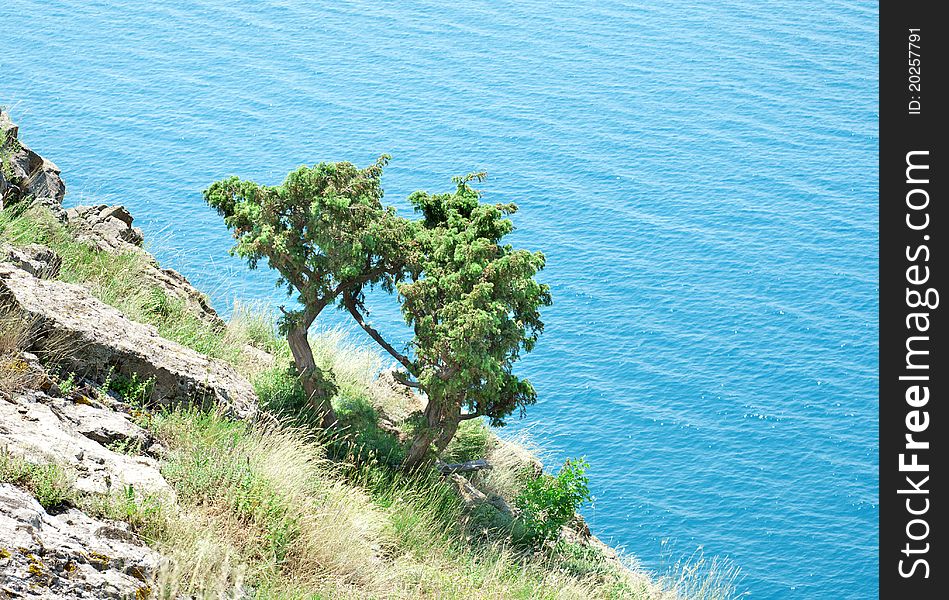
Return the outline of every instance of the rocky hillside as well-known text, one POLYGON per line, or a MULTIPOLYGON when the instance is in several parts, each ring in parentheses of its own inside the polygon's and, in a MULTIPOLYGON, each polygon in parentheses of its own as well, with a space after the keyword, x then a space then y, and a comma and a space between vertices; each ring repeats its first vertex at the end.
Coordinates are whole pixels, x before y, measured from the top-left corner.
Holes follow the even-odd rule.
MULTIPOLYGON (((478 468, 464 475, 443 467, 407 476, 398 469, 403 440, 424 401, 383 371, 380 358, 333 331, 315 335, 313 344, 322 366, 332 370, 340 388, 334 404, 344 428, 332 435, 314 430, 307 420, 298 384, 288 370, 289 352, 265 310, 240 310, 226 323, 184 276, 162 267, 143 247, 143 235, 123 206, 62 207, 66 188, 55 165, 29 149, 8 117, 0 111, 0 419, 0 598, 671 598, 692 587, 694 578, 655 581, 590 535, 580 517, 544 546, 526 544, 518 528, 516 501, 528 482, 544 476, 540 462, 521 445, 502 441, 481 422, 466 423, 444 458, 478 468)), ((727 597, 732 574, 702 579, 700 598, 727 597)))

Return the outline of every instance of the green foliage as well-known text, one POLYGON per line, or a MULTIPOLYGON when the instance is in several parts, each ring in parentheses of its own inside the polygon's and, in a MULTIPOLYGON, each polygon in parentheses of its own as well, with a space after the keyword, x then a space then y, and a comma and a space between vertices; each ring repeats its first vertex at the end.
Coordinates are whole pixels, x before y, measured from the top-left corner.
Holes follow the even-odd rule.
POLYGON ((506 416, 535 402, 537 394, 529 381, 513 374, 513 366, 523 352, 531 352, 543 328, 539 308, 550 304, 549 287, 534 280, 544 265, 543 254, 514 248, 501 240, 515 228, 508 216, 516 211, 516 204, 483 204, 480 192, 469 185, 472 179, 483 180, 483 173, 455 179, 456 191, 443 194, 415 193, 408 199, 424 218, 416 239, 418 249, 410 280, 398 284, 403 316, 415 333, 412 342, 413 360, 402 359, 430 401, 426 409, 427 426, 418 432, 407 460, 410 466, 419 464, 433 442, 437 451, 444 450, 462 419, 485 415, 495 427, 504 425, 506 416))
POLYGON ((592 498, 588 485, 586 471, 588 464, 583 458, 566 461, 556 476, 544 475, 528 483, 524 491, 516 498, 515 503, 521 510, 520 518, 528 529, 534 542, 539 543, 559 537, 561 528, 572 520, 581 506, 592 498))
POLYGON ((106 444, 106 447, 114 452, 131 456, 141 455, 143 452, 143 443, 141 440, 129 439, 119 439, 106 444))
POLYGON ((110 365, 106 372, 105 377, 98 391, 100 401, 107 404, 109 400, 108 393, 112 389, 113 377, 115 376, 114 367, 110 365))
POLYGON ((509 515, 489 503, 484 502, 476 506, 468 516, 468 528, 471 533, 489 539, 498 538, 502 539, 508 537, 515 539, 527 536, 523 526, 509 515))
POLYGON ((550 304, 549 287, 533 279, 546 263, 543 254, 514 248, 501 240, 515 228, 512 221, 505 217, 517 211, 516 204, 483 204, 480 192, 469 186, 471 179, 482 180, 483 173, 455 179, 458 188, 452 193, 430 195, 423 192, 415 192, 409 200, 424 217, 424 226, 417 238, 421 248, 417 277, 398 286, 404 318, 414 329, 415 374, 429 397, 462 403, 468 412, 488 416, 494 426, 503 425, 506 416, 533 403, 537 396, 530 382, 514 375, 511 370, 521 351, 530 352, 543 328, 539 308, 550 304))
POLYGON ((12 165, 10 161, 11 155, 17 151, 16 140, 9 139, 5 130, 0 130, 0 176, 8 180, 13 179, 12 165))
POLYGON ((68 395, 77 388, 75 380, 76 376, 75 372, 69 372, 68 376, 63 380, 58 383, 60 390, 63 395, 68 395))
POLYGON ((237 242, 230 252, 245 259, 252 270, 263 258, 279 275, 278 285, 286 286, 288 295, 296 294, 302 309, 285 311, 280 324, 281 332, 287 334, 297 371, 308 399, 323 416, 324 426, 337 420, 307 339, 307 330, 324 308, 335 303, 341 295, 360 293, 364 287, 378 284, 389 291, 402 276, 413 229, 411 222, 397 216, 393 208, 383 206, 380 176, 389 156, 382 156, 372 165, 362 170, 347 162, 321 163, 312 167, 303 166, 290 173, 280 186, 266 186, 232 177, 213 183, 204 193, 205 201, 222 215, 237 242))
POLYGON ((340 434, 333 442, 337 455, 361 463, 376 462, 391 467, 397 467, 404 458, 404 449, 398 438, 391 432, 379 428, 379 416, 366 397, 340 398, 337 405, 337 413, 340 423, 340 434))
POLYGON ((258 374, 253 380, 253 384, 262 408, 278 416, 286 418, 296 416, 305 410, 307 406, 307 398, 295 370, 291 367, 284 366, 267 369, 258 374))
POLYGON ((35 464, 18 457, 13 456, 3 449, 0 453, 0 482, 10 483, 28 489, 45 509, 52 511, 59 509, 74 502, 70 479, 62 467, 54 464, 35 464))
POLYGON ((221 214, 236 240, 232 253, 245 259, 253 270, 263 258, 280 276, 280 284, 286 286, 289 294, 297 293, 299 302, 309 310, 317 312, 334 301, 342 291, 378 283, 390 289, 402 268, 404 248, 411 231, 409 222, 398 217, 392 207, 383 207, 380 177, 389 156, 384 156, 367 168, 359 169, 349 162, 321 163, 312 167, 304 166, 290 173, 281 186, 266 186, 232 177, 214 183, 204 192, 207 203, 221 214))
MULTIPOLYGON (((15 174, 13 169, 12 156, 21 149, 20 143, 15 137, 9 136, 6 131, 0 129, 0 205, 5 205, 20 202, 25 199, 20 197, 20 193, 19 188, 15 185, 22 182, 14 182, 15 174)), ((0 107, 0 116, 4 111, 0 107)))

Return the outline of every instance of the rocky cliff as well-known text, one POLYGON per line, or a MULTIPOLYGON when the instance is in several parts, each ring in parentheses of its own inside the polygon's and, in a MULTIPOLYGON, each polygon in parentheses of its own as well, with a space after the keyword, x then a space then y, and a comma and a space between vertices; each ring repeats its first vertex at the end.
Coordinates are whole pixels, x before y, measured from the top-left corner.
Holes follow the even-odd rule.
MULTIPOLYGON (((0 242, 0 372, 0 469, 7 479, 29 480, 28 474, 40 465, 54 465, 69 473, 68 488, 91 499, 124 492, 174 502, 175 493, 160 472, 157 459, 163 449, 132 416, 143 407, 192 405, 213 406, 235 418, 252 419, 257 411, 257 397, 251 385, 228 364, 160 336, 155 327, 130 320, 121 311, 100 301, 85 287, 56 280, 63 259, 53 250, 37 243, 18 246, 0 242), (118 377, 126 381, 149 382, 135 407, 109 388, 118 377), (53 363, 59 374, 68 373, 69 386, 46 370, 53 363), (137 447, 141 453, 122 451, 137 447)), ((0 482, 0 598, 145 598, 160 557, 131 532, 125 522, 92 517, 67 502, 46 508, 28 490, 0 482)), ((101 252, 141 254, 144 277, 202 321, 223 329, 224 322, 181 274, 161 267, 141 246, 144 238, 123 206, 82 206, 64 210, 62 204, 66 189, 57 167, 18 139, 18 128, 0 111, 2 166, 0 170, 0 198, 7 211, 42 210, 67 226, 76 239, 101 252)))

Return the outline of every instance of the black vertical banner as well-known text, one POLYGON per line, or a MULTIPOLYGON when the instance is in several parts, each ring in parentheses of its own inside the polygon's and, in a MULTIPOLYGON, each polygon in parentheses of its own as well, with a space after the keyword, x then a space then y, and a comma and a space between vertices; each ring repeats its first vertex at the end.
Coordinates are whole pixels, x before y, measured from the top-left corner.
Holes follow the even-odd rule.
POLYGON ((941 127, 947 108, 944 79, 946 71, 945 44, 948 24, 936 15, 937 2, 883 1, 880 8, 880 562, 880 598, 907 599, 945 598, 949 590, 949 565, 942 561, 945 551, 940 520, 946 496, 935 493, 935 487, 947 488, 946 468, 935 456, 949 454, 949 437, 945 423, 949 412, 941 407, 949 394, 949 361, 946 356, 946 311, 941 305, 949 268, 942 238, 948 234, 945 189, 946 162, 945 135, 941 127))

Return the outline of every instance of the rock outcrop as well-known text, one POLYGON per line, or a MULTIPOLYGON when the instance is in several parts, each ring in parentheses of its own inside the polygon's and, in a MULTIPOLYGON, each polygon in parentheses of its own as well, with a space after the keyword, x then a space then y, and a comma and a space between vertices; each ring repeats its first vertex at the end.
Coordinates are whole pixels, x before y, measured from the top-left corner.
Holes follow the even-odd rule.
POLYGON ((0 597, 42 600, 81 599, 93 600, 147 598, 150 590, 147 583, 158 568, 160 557, 135 537, 123 523, 94 519, 73 508, 59 515, 50 515, 27 491, 0 482, 0 597))
POLYGON ((8 262, 38 278, 54 278, 58 275, 62 261, 56 253, 47 247, 39 244, 31 244, 19 247, 11 246, 7 244, 0 244, 0 262, 8 262))
POLYGON ((214 406, 235 417, 248 418, 256 412, 257 398, 252 386, 228 364, 161 337, 155 327, 128 320, 120 311, 98 300, 81 286, 37 278, 11 264, 0 264, 0 302, 22 313, 31 330, 29 351, 54 361, 64 369, 85 377, 101 380, 108 374, 152 382, 151 400, 155 405, 168 406, 187 404, 214 406))
POLYGON ((60 170, 55 164, 33 151, 18 138, 18 128, 1 109, 0 111, 0 163, 0 208, 11 203, 25 201, 46 207, 61 221, 65 221, 65 212, 61 206, 67 188, 60 176, 60 170))
MULTIPOLYGON (((160 267, 154 257, 141 247, 144 239, 142 230, 133 225, 133 217, 126 208, 120 205, 79 206, 65 210, 62 205, 67 188, 55 164, 33 151, 18 138, 18 128, 4 112, 0 109, 0 207, 27 202, 32 205, 45 207, 62 223, 67 223, 75 232, 77 239, 85 240, 104 252, 138 252, 143 256, 145 277, 154 285, 164 290, 170 297, 183 303, 189 311, 202 320, 216 326, 224 327, 225 323, 210 305, 205 295, 192 286, 184 276, 173 270, 160 267)), ((26 261, 10 255, 7 248, 0 248, 0 260, 10 261, 38 276, 26 261)))
POLYGON ((128 244, 139 248, 144 240, 144 236, 140 228, 132 226, 133 217, 123 206, 119 205, 110 206, 104 205, 80 206, 72 208, 66 210, 67 220, 74 229, 78 238, 87 240, 91 242, 102 250, 112 252, 125 250, 128 244))
POLYGON ((174 497, 173 492, 159 472, 157 461, 149 457, 123 454, 105 446, 101 442, 127 440, 131 443, 138 439, 144 445, 148 435, 124 415, 109 408, 77 405, 73 399, 54 398, 40 391, 33 390, 14 395, 7 399, 0 398, 0 446, 6 452, 36 464, 56 463, 62 466, 75 476, 73 487, 79 491, 93 493, 110 493, 132 487, 136 492, 174 497))

